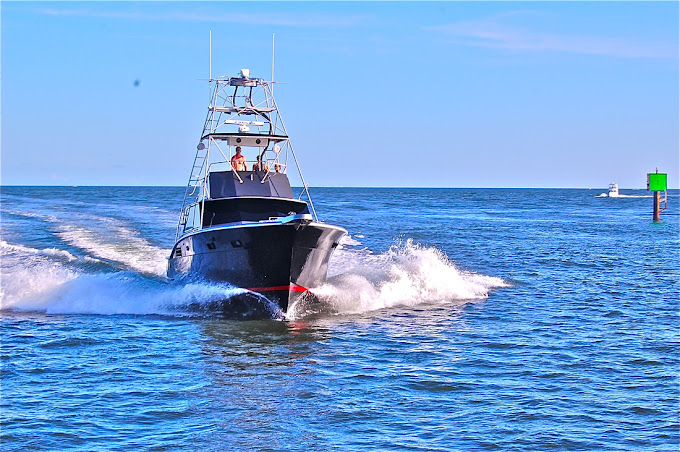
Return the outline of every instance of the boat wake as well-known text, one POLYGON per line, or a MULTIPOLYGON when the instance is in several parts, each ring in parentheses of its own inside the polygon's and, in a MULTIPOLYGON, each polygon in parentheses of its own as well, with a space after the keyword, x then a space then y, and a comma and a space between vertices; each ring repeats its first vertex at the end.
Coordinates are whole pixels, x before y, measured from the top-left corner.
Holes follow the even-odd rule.
MULTIPOLYGON (((113 263, 106 261, 117 247, 109 244, 85 243, 78 231, 70 230, 69 243, 77 242, 92 255, 78 256, 68 251, 55 248, 39 249, 0 241, 0 251, 3 255, 0 290, 0 310, 7 312, 34 312, 47 314, 162 315, 185 317, 222 317, 244 319, 260 318, 281 319, 285 316, 277 306, 259 294, 225 284, 207 283, 171 284, 159 277, 157 271, 165 262, 165 254, 147 244, 140 248, 128 247, 127 269, 119 260, 113 263)), ((508 285, 501 279, 462 271, 452 264, 441 251, 415 244, 411 240, 395 245, 383 254, 374 254, 364 248, 360 250, 358 241, 348 238, 332 259, 328 282, 312 291, 314 302, 300 302, 290 307, 286 318, 297 319, 309 316, 363 313, 391 307, 460 302, 487 297, 490 290, 508 285)))
POLYGON ((654 196, 650 195, 624 195, 626 194, 611 195, 608 193, 601 193, 601 194, 596 196, 596 197, 617 198, 651 198, 654 196))
POLYGON ((164 277, 166 270, 166 260, 169 250, 152 245, 134 230, 124 226, 115 221, 111 221, 109 227, 100 231, 70 224, 63 224, 56 227, 58 237, 65 242, 86 252, 96 258, 104 259, 122 269, 130 269, 149 276, 164 277))
POLYGON ((395 244, 385 253, 376 255, 365 249, 340 248, 332 258, 328 282, 312 291, 319 302, 310 302, 304 299, 290 308, 287 317, 298 318, 320 313, 329 314, 358 314, 392 307, 460 303, 486 298, 491 289, 509 286, 503 279, 462 271, 457 267, 438 249, 419 245, 409 239, 404 242, 395 244))
MULTIPOLYGON (((0 241, 0 251, 3 255, 1 271, 2 280, 0 286, 0 310, 7 312, 35 312, 49 314, 93 314, 110 315, 119 314, 228 317, 233 318, 282 318, 283 314, 276 305, 258 294, 226 284, 191 283, 183 285, 170 284, 159 277, 140 271, 132 266, 126 270, 120 270, 120 261, 113 264, 89 256, 79 257, 67 251, 54 248, 37 249, 0 241)), ((131 257, 135 267, 143 260, 141 256, 137 259, 131 257)), ((158 268, 163 261, 152 264, 151 268, 158 268)))

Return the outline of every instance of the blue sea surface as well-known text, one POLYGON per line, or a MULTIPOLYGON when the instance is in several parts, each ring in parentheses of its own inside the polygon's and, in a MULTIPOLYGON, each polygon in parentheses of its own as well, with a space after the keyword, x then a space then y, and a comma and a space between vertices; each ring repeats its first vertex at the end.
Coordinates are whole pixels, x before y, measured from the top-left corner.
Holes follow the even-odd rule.
POLYGON ((227 297, 238 289, 220 284, 171 285, 164 278, 166 260, 173 245, 183 187, 2 187, 1 199, 1 351, 0 448, 4 451, 141 450, 260 451, 478 451, 667 451, 680 449, 680 285, 679 191, 672 191, 660 223, 652 222, 652 200, 644 190, 622 190, 623 198, 601 197, 606 190, 544 189, 422 189, 312 188, 312 199, 322 221, 346 227, 350 234, 332 258, 328 283, 315 289, 322 307, 293 306, 285 320, 232 321, 190 307, 227 297))

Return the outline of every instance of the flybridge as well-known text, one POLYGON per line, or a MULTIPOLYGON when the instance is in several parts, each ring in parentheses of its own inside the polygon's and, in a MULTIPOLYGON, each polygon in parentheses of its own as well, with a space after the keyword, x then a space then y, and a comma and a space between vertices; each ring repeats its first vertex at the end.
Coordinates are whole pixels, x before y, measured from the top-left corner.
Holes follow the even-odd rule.
MULTIPOLYGON (((237 188, 231 191, 244 195, 273 196, 283 193, 281 187, 290 186, 286 175, 291 167, 297 170, 304 187, 298 198, 305 196, 315 217, 314 209, 287 132, 273 95, 272 83, 258 78, 251 78, 249 69, 242 69, 238 77, 227 77, 209 78, 213 89, 207 115, 198 145, 186 192, 177 233, 177 238, 202 226, 204 210, 201 206, 207 200, 213 199, 224 190, 215 190, 218 179, 209 176, 213 173, 232 179, 237 188), (239 163, 232 165, 232 159, 239 151, 239 163)), ((286 197, 292 196, 289 187, 286 191, 286 197)))
MULTIPOLYGON (((241 146, 267 148, 270 142, 277 142, 287 140, 288 136, 284 136, 261 134, 256 134, 241 132, 236 133, 210 133, 202 137, 203 140, 220 141, 226 141, 231 146, 241 146)), ((276 152, 280 152, 280 148, 272 151, 276 152)))

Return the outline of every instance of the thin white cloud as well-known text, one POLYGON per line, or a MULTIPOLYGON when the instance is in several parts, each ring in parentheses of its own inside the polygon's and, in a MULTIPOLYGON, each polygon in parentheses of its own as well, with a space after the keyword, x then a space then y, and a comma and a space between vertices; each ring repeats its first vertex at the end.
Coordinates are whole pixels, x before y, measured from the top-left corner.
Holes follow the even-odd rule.
POLYGON ((557 52, 577 54, 610 56, 632 58, 678 58, 678 44, 634 41, 622 39, 615 39, 597 36, 554 34, 535 32, 524 28, 502 24, 493 19, 483 21, 470 21, 430 27, 428 29, 456 39, 457 44, 501 49, 510 52, 557 52))
POLYGON ((299 14, 293 13, 240 13, 236 12, 222 13, 201 13, 176 11, 159 13, 148 11, 111 11, 87 9, 64 9, 44 8, 39 11, 43 14, 57 16, 84 17, 99 18, 156 21, 176 21, 209 22, 257 25, 314 27, 346 27, 368 23, 370 17, 363 15, 326 15, 310 13, 299 14))

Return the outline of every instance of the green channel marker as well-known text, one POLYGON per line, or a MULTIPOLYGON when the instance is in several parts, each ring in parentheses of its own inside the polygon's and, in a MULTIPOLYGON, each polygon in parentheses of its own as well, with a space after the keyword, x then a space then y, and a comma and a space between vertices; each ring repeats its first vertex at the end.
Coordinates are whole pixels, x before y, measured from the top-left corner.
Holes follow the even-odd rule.
POLYGON ((667 173, 648 173, 648 177, 647 186, 648 191, 667 191, 667 173))

